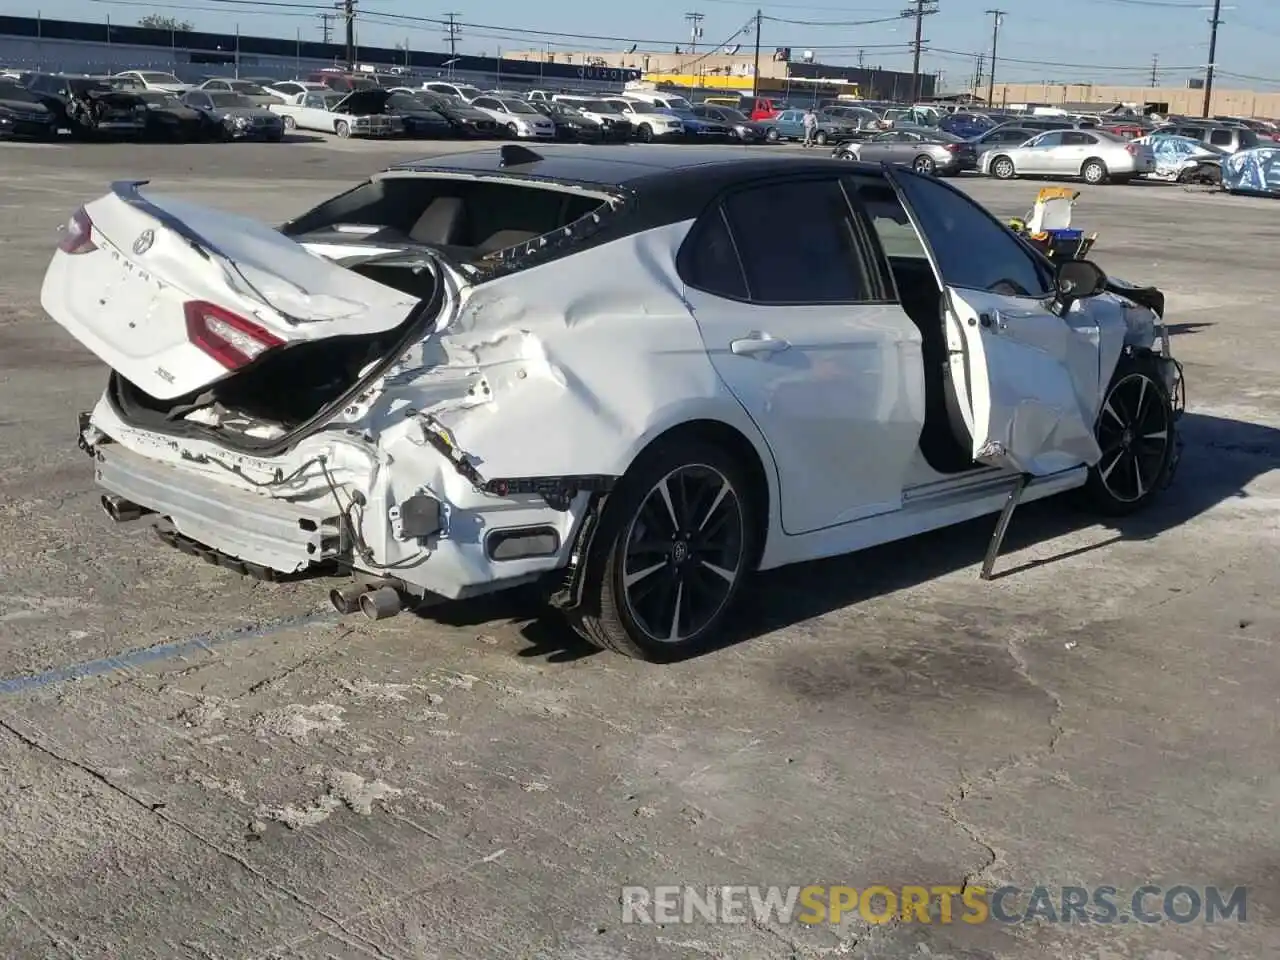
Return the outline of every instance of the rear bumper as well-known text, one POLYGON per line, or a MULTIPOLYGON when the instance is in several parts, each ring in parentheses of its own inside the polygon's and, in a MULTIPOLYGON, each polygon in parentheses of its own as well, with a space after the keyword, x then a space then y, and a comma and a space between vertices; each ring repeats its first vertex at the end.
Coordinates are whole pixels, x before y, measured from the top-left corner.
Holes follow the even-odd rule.
POLYGON ((291 502, 242 491, 136 454, 117 444, 106 444, 95 450, 95 478, 99 487, 170 520, 179 534, 244 560, 286 573, 298 573, 327 561, 339 560, 342 550, 341 524, 333 500, 316 503, 291 502))
POLYGON ((93 414, 81 414, 79 446, 95 460, 95 482, 103 490, 152 515, 167 542, 203 559, 266 579, 262 574, 319 575, 335 570, 395 581, 409 594, 442 599, 461 599, 561 575, 569 564, 592 494, 582 493, 561 510, 534 496, 497 497, 480 493, 434 452, 411 447, 400 470, 382 471, 369 489, 337 480, 341 498, 322 485, 295 499, 254 491, 194 468, 149 456, 110 437, 124 426, 103 402, 93 414), (434 490, 440 518, 439 532, 419 538, 400 528, 401 511, 416 490, 434 490), (499 544, 534 536, 542 546, 515 556, 499 544), (352 514, 349 504, 360 501, 365 505, 352 514))

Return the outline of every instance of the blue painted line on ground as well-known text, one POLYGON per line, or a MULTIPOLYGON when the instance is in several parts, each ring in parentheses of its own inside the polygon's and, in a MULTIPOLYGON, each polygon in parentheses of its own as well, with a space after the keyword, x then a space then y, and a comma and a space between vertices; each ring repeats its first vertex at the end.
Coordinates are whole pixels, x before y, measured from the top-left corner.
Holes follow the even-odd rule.
POLYGON ((233 642, 260 639, 285 630, 338 621, 339 615, 334 611, 328 610, 276 619, 221 631, 198 634, 188 638, 154 646, 134 650, 111 656, 52 669, 44 672, 0 680, 0 696, 22 693, 68 681, 98 676, 177 658, 198 652, 212 653, 214 649, 233 642))

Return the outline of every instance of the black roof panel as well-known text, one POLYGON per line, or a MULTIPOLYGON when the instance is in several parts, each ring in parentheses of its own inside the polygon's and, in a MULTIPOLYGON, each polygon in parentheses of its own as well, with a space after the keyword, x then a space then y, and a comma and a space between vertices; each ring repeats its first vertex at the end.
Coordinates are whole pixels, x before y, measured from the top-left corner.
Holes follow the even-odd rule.
POLYGON ((545 158, 539 162, 501 167, 501 146, 408 161, 392 166, 391 170, 416 170, 473 174, 501 174, 585 185, 641 187, 659 181, 672 186, 672 181, 753 179, 787 173, 798 173, 837 167, 848 169, 852 164, 827 157, 801 157, 766 146, 686 146, 662 144, 571 146, 532 144, 528 148, 545 158))

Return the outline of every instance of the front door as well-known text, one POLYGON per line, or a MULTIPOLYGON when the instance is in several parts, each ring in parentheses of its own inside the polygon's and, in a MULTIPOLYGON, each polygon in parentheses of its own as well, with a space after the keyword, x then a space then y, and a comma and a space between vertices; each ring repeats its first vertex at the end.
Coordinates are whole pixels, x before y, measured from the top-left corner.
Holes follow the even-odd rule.
POLYGON ((787 534, 802 534, 900 508, 908 471, 916 452, 925 410, 921 336, 871 267, 840 182, 834 178, 769 182, 739 190, 701 217, 684 246, 681 257, 686 296, 714 369, 766 439, 778 471, 781 525, 787 534))
POLYGON ((1041 477, 1084 463, 1095 464, 1101 454, 1093 433, 1102 394, 1097 324, 1091 322, 1088 301, 1064 320, 1051 312, 1053 280, 1050 270, 984 209, 950 185, 900 169, 885 170, 926 246, 946 302, 945 319, 950 387, 956 391, 975 461, 1041 477))
POLYGON ((1019 151, 1018 173, 1036 175, 1053 175, 1061 172, 1056 165, 1055 154, 1062 147, 1062 131, 1051 131, 1042 134, 1019 151))

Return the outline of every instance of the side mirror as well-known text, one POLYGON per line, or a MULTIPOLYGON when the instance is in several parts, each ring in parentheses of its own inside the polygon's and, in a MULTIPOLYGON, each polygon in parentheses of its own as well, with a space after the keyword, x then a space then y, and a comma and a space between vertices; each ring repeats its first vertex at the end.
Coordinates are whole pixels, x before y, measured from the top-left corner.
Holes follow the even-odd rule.
POLYGON ((1107 277, 1097 265, 1087 260, 1071 259, 1060 262, 1056 269, 1055 282, 1056 299, 1060 312, 1064 313, 1074 302, 1099 295, 1107 288, 1107 277))

